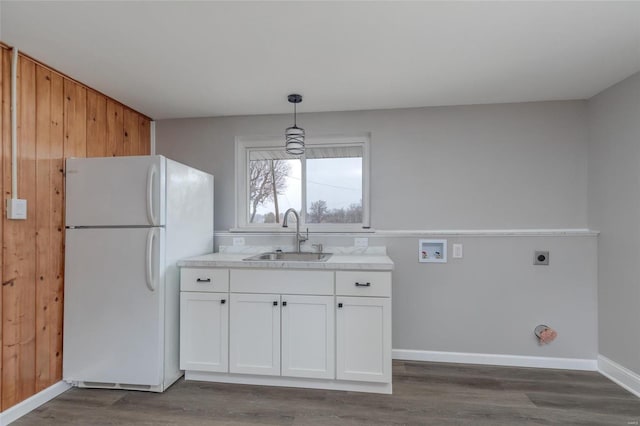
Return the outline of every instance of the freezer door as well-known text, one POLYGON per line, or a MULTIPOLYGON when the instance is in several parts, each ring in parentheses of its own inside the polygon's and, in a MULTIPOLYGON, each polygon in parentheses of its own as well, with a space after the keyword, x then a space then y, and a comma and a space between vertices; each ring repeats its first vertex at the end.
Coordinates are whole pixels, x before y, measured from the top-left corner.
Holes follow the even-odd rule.
POLYGON ((165 176, 166 162, 163 156, 137 156, 133 157, 77 158, 66 159, 66 225, 74 227, 85 226, 159 226, 165 225, 165 176))
POLYGON ((141 228, 115 229, 67 229, 66 236, 63 374, 64 380, 91 382, 157 386, 162 381, 164 338, 164 281, 160 266, 163 262, 164 244, 164 228, 141 228))

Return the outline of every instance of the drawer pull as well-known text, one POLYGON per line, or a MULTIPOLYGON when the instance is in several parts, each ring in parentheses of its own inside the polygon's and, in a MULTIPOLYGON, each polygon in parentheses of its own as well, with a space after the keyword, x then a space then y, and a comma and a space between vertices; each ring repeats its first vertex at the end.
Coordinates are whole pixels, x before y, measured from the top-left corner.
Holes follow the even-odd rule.
POLYGON ((200 283, 210 283, 211 281, 210 277, 205 279, 199 278, 198 277, 196 281, 200 283))
POLYGON ((226 299, 221 299, 220 303, 223 304, 227 303, 226 302, 226 299))
POLYGON ((338 303, 338 308, 342 308, 343 307, 343 303, 338 303))
POLYGON ((357 287, 369 287, 371 286, 370 282, 362 283, 356 282, 355 285, 357 287))
POLYGON ((282 304, 282 306, 287 306, 287 302, 285 301, 283 301, 282 304))
POLYGON ((273 301, 273 306, 278 306, 278 302, 277 301, 273 301))

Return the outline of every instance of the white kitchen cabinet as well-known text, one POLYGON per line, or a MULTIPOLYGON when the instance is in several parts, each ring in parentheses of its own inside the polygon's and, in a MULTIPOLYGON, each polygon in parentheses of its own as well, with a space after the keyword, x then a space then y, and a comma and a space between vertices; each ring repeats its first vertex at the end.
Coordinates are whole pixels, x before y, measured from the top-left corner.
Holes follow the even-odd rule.
POLYGON ((336 294, 340 296, 356 296, 379 297, 391 297, 391 272, 367 271, 336 271, 336 294))
POLYGON ((386 270, 327 270, 274 268, 234 267, 226 261, 220 267, 195 265, 181 269, 182 308, 181 317, 181 368, 185 369, 185 379, 191 380, 329 389, 383 393, 391 393, 391 272, 386 270))
POLYGON ((180 287, 181 291, 212 292, 229 292, 229 269, 195 268, 182 268, 180 272, 180 287))
POLYGON ((263 375, 280 375, 280 295, 268 294, 230 294, 230 317, 230 373, 237 373, 263 375))
POLYGON ((318 296, 282 295, 281 319, 282 341, 282 376, 327 379, 334 379, 335 373, 334 300, 334 296, 318 296))
POLYGON ((260 294, 231 294, 230 373, 316 378, 334 378, 334 301, 332 296, 311 296, 260 294))
POLYGON ((228 326, 229 306, 227 293, 181 292, 180 299, 180 370, 194 370, 214 372, 228 372, 228 326))
POLYGON ((360 297, 340 296, 335 299, 337 304, 336 317, 336 335, 337 339, 336 362, 337 370, 336 375, 338 380, 346 380, 389 383, 391 378, 391 298, 373 297, 360 297))

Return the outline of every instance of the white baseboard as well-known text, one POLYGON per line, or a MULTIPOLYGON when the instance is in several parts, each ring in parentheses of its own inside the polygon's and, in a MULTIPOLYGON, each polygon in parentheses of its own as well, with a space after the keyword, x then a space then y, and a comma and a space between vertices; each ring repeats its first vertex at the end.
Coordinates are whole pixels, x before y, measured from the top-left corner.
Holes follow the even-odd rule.
POLYGON ((392 383, 359 382, 327 379, 315 379, 275 376, 204 372, 193 371, 185 371, 185 380, 192 380, 210 382, 259 385, 315 389, 322 389, 346 391, 374 393, 388 394, 392 394, 392 383))
POLYGON ((597 360, 593 359, 557 358, 513 355, 449 352, 413 350, 394 349, 392 353, 393 359, 403 360, 441 362, 508 366, 528 367, 593 371, 597 371, 597 360))
POLYGON ((71 388, 72 386, 62 381, 60 381, 25 400, 6 410, 0 413, 0 426, 7 425, 23 416, 71 388))
POLYGON ((599 372, 617 384, 624 388, 638 397, 640 397, 640 375, 626 368, 602 355, 598 355, 598 368, 599 372))

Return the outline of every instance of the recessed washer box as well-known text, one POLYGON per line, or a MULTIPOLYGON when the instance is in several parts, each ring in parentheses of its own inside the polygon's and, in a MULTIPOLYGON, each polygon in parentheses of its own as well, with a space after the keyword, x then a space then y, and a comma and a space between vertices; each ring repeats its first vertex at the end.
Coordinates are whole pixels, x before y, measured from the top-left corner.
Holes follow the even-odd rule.
POLYGON ((447 263, 447 239, 421 239, 419 242, 418 254, 419 262, 430 263, 447 263))

